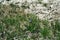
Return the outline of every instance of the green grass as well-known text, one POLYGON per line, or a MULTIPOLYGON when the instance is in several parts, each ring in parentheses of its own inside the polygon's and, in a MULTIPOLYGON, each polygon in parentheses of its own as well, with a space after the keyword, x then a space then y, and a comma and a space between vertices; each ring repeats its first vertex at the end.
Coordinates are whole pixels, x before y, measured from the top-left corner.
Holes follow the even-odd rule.
POLYGON ((55 23, 56 24, 55 27, 56 30, 60 31, 60 21, 56 20, 55 23))
POLYGON ((6 40, 14 40, 14 38, 18 39, 18 40, 36 40, 39 39, 40 40, 39 38, 47 39, 47 40, 54 40, 56 36, 56 40, 60 40, 60 22, 59 22, 60 20, 57 20, 57 21, 56 20, 50 23, 48 20, 40 20, 35 14, 26 14, 23 12, 23 10, 21 10, 20 7, 12 4, 11 5, 2 5, 2 4, 0 4, 1 6, 0 6, 0 13, 2 14, 0 15, 0 40, 3 40, 6 39, 6 40), (28 36, 30 36, 30 38, 28 36), (5 9, 7 9, 5 10, 5 9), (37 34, 35 35, 35 34, 37 34), (48 38, 48 39, 47 39, 48 38))

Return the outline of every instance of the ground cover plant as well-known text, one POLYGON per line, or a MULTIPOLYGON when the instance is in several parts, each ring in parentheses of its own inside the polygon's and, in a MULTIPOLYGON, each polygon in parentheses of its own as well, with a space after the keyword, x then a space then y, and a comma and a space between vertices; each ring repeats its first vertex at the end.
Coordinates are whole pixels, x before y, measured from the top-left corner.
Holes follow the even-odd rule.
POLYGON ((2 4, 0 4, 0 40, 60 40, 60 20, 55 20, 51 22, 47 20, 40 20, 35 14, 30 14, 30 13, 26 14, 23 10, 24 10, 22 7, 21 8, 19 6, 11 4, 10 5, 2 5, 2 4), (21 9, 22 8, 22 9, 21 9))

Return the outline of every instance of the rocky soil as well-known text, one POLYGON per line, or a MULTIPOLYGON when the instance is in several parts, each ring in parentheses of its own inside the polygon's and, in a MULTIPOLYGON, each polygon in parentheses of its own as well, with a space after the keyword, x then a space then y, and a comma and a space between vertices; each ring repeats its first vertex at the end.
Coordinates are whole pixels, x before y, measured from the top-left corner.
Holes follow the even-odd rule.
POLYGON ((60 19, 60 0, 1 0, 2 4, 4 4, 8 5, 12 3, 16 5, 20 5, 18 6, 23 7, 25 13, 33 13, 37 15, 40 19, 47 19, 51 21, 54 19, 60 19))

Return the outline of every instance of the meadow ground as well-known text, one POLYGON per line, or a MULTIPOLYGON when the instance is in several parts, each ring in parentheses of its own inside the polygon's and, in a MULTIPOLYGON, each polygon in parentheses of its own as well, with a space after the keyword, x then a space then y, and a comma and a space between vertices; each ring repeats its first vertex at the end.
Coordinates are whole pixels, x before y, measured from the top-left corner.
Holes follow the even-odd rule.
POLYGON ((0 4, 0 40, 60 40, 60 20, 55 20, 50 22, 47 20, 41 20, 34 14, 28 14, 24 13, 23 9, 21 10, 20 11, 20 7, 12 4, 10 5, 4 5, 0 4))

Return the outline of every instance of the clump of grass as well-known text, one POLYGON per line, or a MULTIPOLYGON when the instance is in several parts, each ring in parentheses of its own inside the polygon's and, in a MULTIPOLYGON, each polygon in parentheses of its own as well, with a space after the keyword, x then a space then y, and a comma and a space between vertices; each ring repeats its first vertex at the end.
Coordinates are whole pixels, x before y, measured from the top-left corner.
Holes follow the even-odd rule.
POLYGON ((45 39, 46 38, 49 37, 50 33, 49 35, 50 31, 47 27, 43 27, 45 28, 41 30, 41 33, 45 39))
POLYGON ((39 22, 40 22, 38 18, 34 15, 30 14, 32 15, 28 18, 29 25, 27 27, 28 30, 32 32, 36 31, 39 26, 40 28, 39 22))
POLYGON ((55 26, 56 30, 60 31, 60 23, 57 19, 55 22, 55 26))

